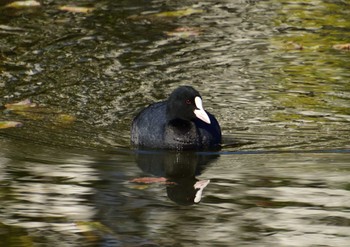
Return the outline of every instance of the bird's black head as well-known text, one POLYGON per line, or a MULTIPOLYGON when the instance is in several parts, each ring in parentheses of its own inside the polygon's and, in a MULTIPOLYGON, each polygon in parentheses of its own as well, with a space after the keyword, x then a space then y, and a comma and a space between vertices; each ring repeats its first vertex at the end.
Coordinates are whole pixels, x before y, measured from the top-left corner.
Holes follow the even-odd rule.
POLYGON ((198 118, 207 123, 210 124, 210 120, 202 105, 202 100, 199 92, 190 86, 180 86, 171 93, 168 99, 167 104, 167 117, 168 121, 179 119, 185 120, 189 121, 195 118, 198 118))

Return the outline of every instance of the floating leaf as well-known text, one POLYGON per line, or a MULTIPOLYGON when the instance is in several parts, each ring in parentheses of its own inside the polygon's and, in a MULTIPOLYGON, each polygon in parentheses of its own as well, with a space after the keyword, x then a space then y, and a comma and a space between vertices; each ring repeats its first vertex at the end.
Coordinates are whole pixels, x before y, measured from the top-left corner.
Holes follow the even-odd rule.
POLYGON ((59 124, 66 125, 73 123, 76 119, 76 117, 68 114, 65 114, 61 113, 63 114, 58 114, 56 118, 56 121, 55 122, 59 124))
POLYGON ((10 3, 5 6, 5 8, 12 8, 19 9, 24 8, 37 7, 41 6, 40 2, 34 1, 36 0, 29 0, 27 1, 17 1, 10 3))
POLYGON ((60 126, 62 127, 71 124, 77 120, 75 116, 64 113, 58 110, 42 106, 39 106, 35 103, 33 103, 28 99, 15 103, 10 103, 5 105, 5 108, 9 111, 27 118, 34 120, 44 120, 51 123, 56 126, 60 126))
POLYGON ((31 100, 27 99, 16 103, 13 103, 5 104, 5 108, 9 111, 33 120, 40 120, 44 119, 47 114, 47 113, 51 113, 46 109, 42 107, 39 107, 36 103, 32 103, 31 100))
POLYGON ((340 50, 350 50, 350 43, 346 43, 348 44, 341 44, 333 45, 333 49, 340 50))
POLYGON ((200 28, 192 27, 179 27, 175 29, 174 30, 169 32, 165 32, 167 36, 183 38, 194 37, 198 36, 201 34, 201 30, 200 28))
POLYGON ((33 103, 28 99, 15 103, 5 104, 6 109, 13 111, 25 111, 31 108, 37 107, 37 104, 33 103))
POLYGON ((21 127, 23 124, 21 122, 11 121, 0 121, 0 129, 3 129, 17 127, 21 127))
POLYGON ((14 27, 6 25, 0 25, 0 30, 9 31, 25 31, 25 29, 16 27, 14 27))
POLYGON ((88 7, 84 7, 70 6, 64 5, 66 6, 61 6, 57 9, 64 11, 66 11, 74 13, 87 13, 91 12, 96 8, 88 7))

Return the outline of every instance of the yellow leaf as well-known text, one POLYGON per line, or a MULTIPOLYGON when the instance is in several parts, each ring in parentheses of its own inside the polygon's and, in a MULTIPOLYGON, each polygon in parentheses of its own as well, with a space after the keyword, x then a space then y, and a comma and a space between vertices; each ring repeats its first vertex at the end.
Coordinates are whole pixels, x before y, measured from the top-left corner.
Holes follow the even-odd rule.
POLYGON ((60 5, 59 10, 66 11, 74 13, 87 13, 91 12, 96 8, 88 7, 84 7, 70 6, 64 5, 66 6, 61 6, 60 5))
POLYGON ((348 44, 341 44, 333 45, 333 49, 340 50, 350 50, 350 43, 346 43, 348 44))
POLYGON ((5 104, 6 109, 14 111, 24 111, 30 109, 28 108, 33 108, 37 106, 35 103, 33 103, 28 99, 15 103, 13 103, 5 104))
POLYGON ((56 123, 63 124, 63 125, 67 125, 73 123, 76 119, 76 117, 68 114, 60 114, 58 115, 57 115, 56 119, 56 123))
POLYGON ((10 3, 5 6, 5 8, 14 8, 18 9, 23 8, 36 7, 41 6, 40 2, 34 1, 36 0, 29 0, 27 1, 17 1, 10 3))
POLYGON ((196 37, 200 35, 201 33, 201 29, 194 27, 179 27, 174 30, 169 32, 165 32, 166 35, 172 37, 186 38, 191 37, 196 37))
POLYGON ((22 125, 22 123, 21 122, 11 121, 0 121, 0 129, 3 129, 17 127, 21 127, 22 125))

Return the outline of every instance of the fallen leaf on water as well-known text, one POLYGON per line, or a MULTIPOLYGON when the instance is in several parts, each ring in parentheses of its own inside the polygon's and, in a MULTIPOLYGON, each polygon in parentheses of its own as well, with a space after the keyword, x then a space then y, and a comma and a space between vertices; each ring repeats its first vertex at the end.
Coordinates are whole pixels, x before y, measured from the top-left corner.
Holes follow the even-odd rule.
POLYGON ((91 12, 96 8, 88 7, 81 7, 73 6, 69 6, 65 5, 67 6, 61 6, 57 9, 64 11, 66 11, 74 13, 87 13, 91 12))
POLYGON ((9 31, 25 31, 25 29, 16 27, 14 27, 6 25, 0 25, 0 30, 9 31))
POLYGON ((40 107, 35 103, 34 103, 29 99, 28 99, 15 103, 11 103, 5 104, 5 108, 9 111, 27 118, 29 119, 36 120, 40 120, 44 119, 47 114, 47 109, 40 107))
POLYGON ((27 99, 24 100, 16 103, 11 103, 5 104, 5 108, 8 110, 15 111, 25 111, 31 108, 37 107, 37 105, 36 103, 32 103, 31 100, 27 99))
POLYGON ((5 8, 14 8, 19 9, 23 8, 36 7, 41 6, 40 2, 38 2, 34 0, 29 0, 27 1, 17 1, 10 3, 5 6, 5 8))
POLYGON ((163 177, 158 177, 160 178, 154 177, 143 177, 139 178, 135 178, 131 180, 130 181, 130 182, 137 183, 143 183, 147 184, 149 183, 166 182, 167 180, 167 179, 163 177))
POLYGON ((63 114, 58 114, 55 121, 56 123, 66 125, 73 123, 76 119, 76 117, 68 114, 65 114, 61 113, 63 114))
POLYGON ((333 45, 333 49, 340 50, 350 50, 350 43, 346 43, 348 44, 341 44, 333 45))
POLYGON ((0 129, 3 129, 17 127, 21 127, 23 124, 21 122, 13 121, 0 121, 0 129))
POLYGON ((16 103, 11 103, 5 104, 5 108, 10 112, 20 115, 29 119, 36 120, 44 120, 53 124, 53 125, 61 127, 69 125, 76 121, 76 117, 69 114, 63 113, 59 110, 50 108, 43 106, 38 105, 34 103, 29 99, 26 99, 16 103))
POLYGON ((175 29, 174 30, 169 32, 165 32, 166 35, 172 37, 186 38, 191 37, 196 37, 200 35, 201 34, 201 30, 200 28, 192 27, 179 27, 175 29))
POLYGON ((130 181, 130 182, 135 183, 142 183, 146 184, 155 183, 163 183, 167 182, 167 179, 163 177, 142 177, 140 178, 135 178, 131 180, 130 181))

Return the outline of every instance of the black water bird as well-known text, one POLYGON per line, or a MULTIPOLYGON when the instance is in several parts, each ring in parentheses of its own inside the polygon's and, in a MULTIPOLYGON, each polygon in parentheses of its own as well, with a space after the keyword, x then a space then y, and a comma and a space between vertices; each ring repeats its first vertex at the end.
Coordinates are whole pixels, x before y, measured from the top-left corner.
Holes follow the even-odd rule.
POLYGON ((216 118, 210 113, 205 111, 202 104, 202 99, 198 91, 190 86, 180 86, 172 92, 166 101, 155 103, 142 110, 133 120, 131 130, 131 143, 135 146, 141 148, 171 149, 184 150, 192 149, 196 150, 211 149, 216 149, 220 148, 221 138, 221 128, 216 118))

